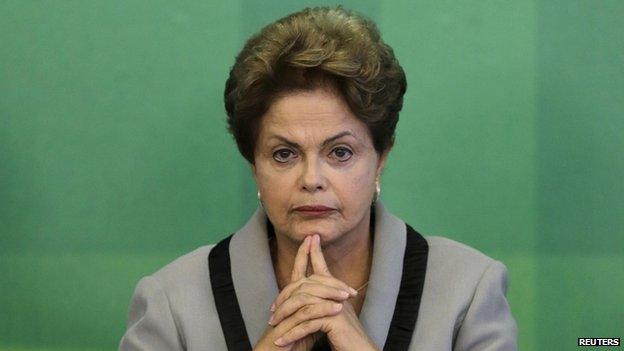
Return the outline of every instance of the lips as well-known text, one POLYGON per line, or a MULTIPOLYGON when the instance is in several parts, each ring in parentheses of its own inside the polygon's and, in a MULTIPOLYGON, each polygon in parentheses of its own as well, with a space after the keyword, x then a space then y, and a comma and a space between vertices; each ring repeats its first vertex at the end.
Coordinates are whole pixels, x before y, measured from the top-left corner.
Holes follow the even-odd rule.
POLYGON ((322 212, 333 211, 334 209, 330 207, 328 207, 321 205, 308 205, 304 206, 300 206, 293 209, 296 211, 309 212, 322 212))

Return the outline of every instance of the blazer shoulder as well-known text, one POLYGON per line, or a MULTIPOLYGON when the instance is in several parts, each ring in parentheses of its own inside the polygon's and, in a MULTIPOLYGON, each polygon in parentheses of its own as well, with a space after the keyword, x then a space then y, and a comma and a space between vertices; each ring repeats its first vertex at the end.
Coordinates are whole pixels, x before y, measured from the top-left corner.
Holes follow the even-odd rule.
POLYGON ((424 236, 429 246, 429 254, 434 261, 441 261, 451 265, 468 265, 468 268, 478 269, 482 271, 492 264, 495 260, 476 249, 462 243, 440 236, 424 236))
POLYGON ((128 327, 119 350, 185 350, 189 344, 213 345, 218 349, 226 349, 212 295, 208 265, 208 256, 214 245, 205 245, 177 258, 152 274, 141 279, 137 285, 129 308, 128 327))
POLYGON ((507 269, 502 263, 469 246, 447 238, 435 236, 426 236, 429 250, 423 295, 418 317, 421 328, 417 331, 415 343, 422 349, 439 349, 439 345, 448 345, 448 349, 459 350, 515 350, 516 326, 505 296, 507 288, 507 269))
POLYGON ((426 238, 429 248, 427 267, 427 280, 430 284, 444 286, 466 296, 471 296, 479 282, 486 273, 496 267, 500 268, 506 277, 506 267, 500 262, 469 246, 447 238, 435 236, 427 236, 426 238), (456 289, 459 285, 462 289, 456 289))
POLYGON ((158 280, 164 290, 171 292, 177 289, 183 288, 187 288, 199 282, 205 281, 208 274, 208 256, 215 244, 211 244, 202 246, 175 259, 156 271, 151 276, 158 280))

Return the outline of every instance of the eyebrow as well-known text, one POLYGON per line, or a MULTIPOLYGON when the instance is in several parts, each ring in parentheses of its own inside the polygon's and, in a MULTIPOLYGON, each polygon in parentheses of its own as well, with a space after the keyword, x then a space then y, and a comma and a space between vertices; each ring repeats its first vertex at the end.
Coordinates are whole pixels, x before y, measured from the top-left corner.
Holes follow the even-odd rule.
MULTIPOLYGON (((333 136, 328 138, 322 143, 322 147, 324 147, 331 142, 343 137, 349 135, 356 139, 358 138, 355 135, 349 131, 343 131, 333 136)), ((278 135, 274 135, 269 139, 273 138, 277 139, 289 145, 290 146, 297 148, 301 148, 300 145, 287 139, 287 138, 278 135)))

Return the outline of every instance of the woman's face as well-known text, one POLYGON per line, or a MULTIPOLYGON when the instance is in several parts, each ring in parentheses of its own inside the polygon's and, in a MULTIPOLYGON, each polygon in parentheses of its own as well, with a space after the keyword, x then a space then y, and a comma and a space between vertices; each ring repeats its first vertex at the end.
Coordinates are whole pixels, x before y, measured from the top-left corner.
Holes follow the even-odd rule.
POLYGON ((255 164, 252 169, 266 212, 278 235, 285 235, 295 242, 300 242, 308 235, 319 234, 323 243, 331 243, 345 234, 367 229, 369 216, 377 180, 385 163, 387 152, 381 157, 377 153, 366 125, 355 117, 344 100, 330 90, 319 88, 312 91, 295 92, 281 96, 271 106, 260 122, 260 129, 255 151, 255 164))

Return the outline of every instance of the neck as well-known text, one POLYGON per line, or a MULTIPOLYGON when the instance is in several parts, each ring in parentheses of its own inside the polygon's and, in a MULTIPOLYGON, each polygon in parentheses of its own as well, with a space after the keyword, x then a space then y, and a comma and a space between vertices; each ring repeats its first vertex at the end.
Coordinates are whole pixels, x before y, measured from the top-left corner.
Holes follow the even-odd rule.
MULTIPOLYGON (((356 289, 368 282, 372 257, 373 235, 370 226, 370 210, 361 223, 351 231, 344 234, 333 242, 323 243, 322 247, 325 260, 332 275, 337 279, 356 289)), ((300 242, 294 242, 287 236, 276 232, 273 250, 273 263, 276 275, 278 286, 280 290, 290 283, 290 276, 294 261, 300 242)), ((308 275, 312 275, 312 265, 308 263, 308 275)))

